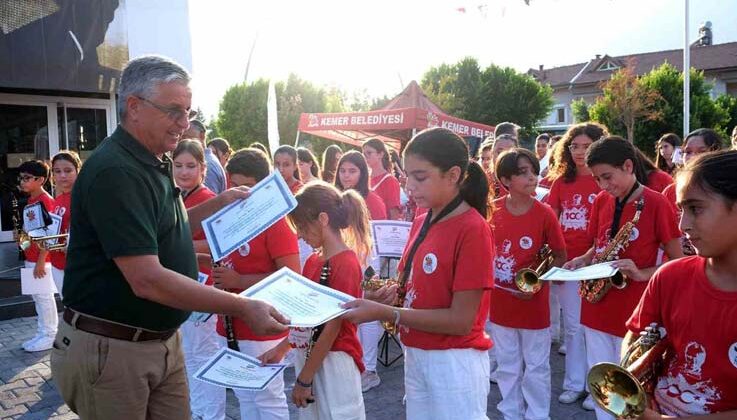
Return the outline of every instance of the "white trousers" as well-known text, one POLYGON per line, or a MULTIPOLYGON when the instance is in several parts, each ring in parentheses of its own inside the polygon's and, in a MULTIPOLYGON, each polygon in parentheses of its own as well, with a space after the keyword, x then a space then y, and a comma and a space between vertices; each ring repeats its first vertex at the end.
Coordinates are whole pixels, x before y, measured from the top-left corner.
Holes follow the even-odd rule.
MULTIPOLYGON (((284 392, 284 379, 282 373, 275 378, 263 391, 255 391, 233 390, 239 401, 240 409, 240 418, 251 420, 289 420, 289 415, 286 396, 284 392)), ((238 340, 240 352, 253 357, 257 357, 276 346, 283 340, 277 339, 275 340, 260 341, 246 340, 238 340)), ((222 346, 227 346, 227 339, 219 335, 219 340, 222 346)))
POLYGON ((496 354, 498 363, 497 374, 497 381, 502 396, 502 400, 497 407, 506 420, 526 419, 533 420, 545 420, 549 418, 551 391, 551 378, 549 358, 550 354, 550 332, 548 328, 536 330, 509 328, 492 323, 492 336, 496 346, 496 354))
POLYGON ((376 321, 359 324, 358 329, 358 337, 361 343, 363 351, 363 362, 367 371, 376 372, 377 358, 378 354, 378 343, 384 331, 381 322, 376 321))
POLYGON ((180 327, 182 339, 182 348, 184 356, 190 394, 190 404, 193 415, 198 416, 205 420, 225 420, 226 389, 194 379, 193 376, 202 365, 221 347, 216 330, 217 316, 212 316, 207 322, 198 323, 187 321, 180 327))
POLYGON ((584 333, 580 323, 581 305, 581 298, 578 294, 578 282, 566 282, 561 285, 552 285, 552 291, 551 295, 555 294, 562 308, 566 348, 565 363, 565 373, 563 385, 564 390, 577 392, 584 391, 587 371, 585 342, 584 337, 584 333))
MULTIPOLYGON (((32 295, 37 315, 37 336, 50 337, 52 338, 56 336, 58 324, 58 312, 53 294, 36 294, 32 295)), ((36 264, 32 262, 26 261, 25 263, 25 267, 31 269, 35 268, 36 264)))
POLYGON ((556 293, 553 292, 549 294, 550 323, 550 327, 551 339, 554 341, 561 341, 561 344, 565 342, 561 340, 561 333, 560 335, 561 327, 561 304, 558 297, 556 293))
MULTIPOLYGON (((490 371, 495 371, 497 366, 497 361, 495 353, 496 349, 496 344, 495 342, 489 350, 488 349, 488 354, 490 362, 490 371)), ((488 335, 492 337, 492 341, 494 341, 492 335, 492 323, 488 318, 485 324, 485 330, 488 335)))
POLYGON ((478 420, 487 419, 487 400, 490 387, 489 378, 489 360, 487 352, 471 349, 425 350, 405 346, 405 374, 406 420, 478 420))
MULTIPOLYGON (((585 337, 587 362, 589 370, 594 364, 602 362, 619 363, 620 359, 620 354, 623 338, 583 326, 585 337)), ((595 405, 595 413, 598 420, 610 420, 615 418, 603 410, 597 405, 595 405)))
POLYGON ((63 297, 62 293, 64 276, 64 270, 58 269, 52 266, 52 276, 56 287, 60 297, 63 297))
MULTIPOLYGON (((299 420, 365 420, 366 416, 361 386, 361 380, 360 373, 354 361, 347 353, 338 351, 329 351, 313 379, 313 394, 315 401, 304 408, 299 409, 299 420)), ((295 376, 299 375, 305 364, 305 351, 300 348, 295 351, 295 376)))

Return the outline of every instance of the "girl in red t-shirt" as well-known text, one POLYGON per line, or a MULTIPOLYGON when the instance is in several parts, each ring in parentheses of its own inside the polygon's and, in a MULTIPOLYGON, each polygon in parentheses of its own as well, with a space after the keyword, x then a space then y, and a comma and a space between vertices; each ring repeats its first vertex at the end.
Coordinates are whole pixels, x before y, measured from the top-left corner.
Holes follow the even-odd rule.
MULTIPOLYGON (((340 190, 353 189, 359 192, 364 198, 369 212, 370 220, 387 220, 386 208, 383 201, 374 192, 369 189, 369 173, 367 164, 363 155, 357 151, 350 151, 342 156, 337 167, 337 174, 334 185, 340 190)), ((376 372, 378 342, 383 332, 381 325, 377 322, 368 322, 359 325, 359 336, 363 349, 363 361, 366 369, 362 374, 362 390, 365 392, 379 385, 381 380, 376 372)), ((387 258, 372 257, 368 263, 379 273, 382 265, 387 263, 387 258)))
MULTIPOLYGON (((203 322, 194 318, 183 323, 181 327, 182 337, 182 346, 187 374, 189 379, 190 399, 191 410, 194 415, 202 418, 215 420, 224 418, 225 412, 225 392, 222 388, 194 379, 194 373, 221 347, 215 330, 216 318, 212 317, 203 322)), ((200 142, 195 140, 181 140, 172 154, 173 160, 172 172, 176 185, 182 192, 183 202, 186 208, 191 208, 217 196, 203 184, 206 168, 204 151, 200 142)), ((193 235, 193 243, 196 252, 210 254, 203 230, 193 235)), ((199 270, 202 275, 207 277, 206 284, 213 285, 209 266, 200 264, 199 270)))
MULTIPOLYGON (((60 234, 69 234, 71 210, 71 191, 76 179, 82 163, 77 153, 69 150, 64 150, 57 153, 52 159, 52 172, 54 185, 56 192, 54 213, 62 217, 60 234)), ((66 250, 50 251, 53 278, 60 296, 62 295, 64 273, 66 262, 66 250)))
POLYGON ((368 166, 371 170, 370 185, 370 189, 382 199, 386 208, 388 219, 395 220, 400 220, 402 217, 402 209, 400 195, 400 185, 398 180, 393 176, 389 152, 384 143, 378 139, 370 139, 363 144, 363 152, 368 166))
MULTIPOLYGON (((281 219, 246 244, 223 259, 220 266, 211 269, 215 286, 238 294, 284 266, 296 272, 300 269, 297 236, 287 223, 286 219, 281 219)), ((245 419, 258 418, 289 419, 287 401, 284 392, 284 384, 283 375, 279 375, 264 390, 255 392, 236 390, 235 395, 239 399, 241 418, 245 419)), ((231 187, 247 186, 252 187, 269 174, 269 163, 266 155, 260 150, 250 148, 237 151, 230 159, 225 168, 229 176, 231 187)), ((232 322, 233 333, 238 343, 239 351, 253 357, 257 357, 276 346, 286 337, 286 333, 273 336, 261 336, 254 334, 244 321, 233 317, 232 322)), ((225 347, 227 335, 224 316, 218 316, 217 329, 221 344, 225 347)))
POLYGON ((492 286, 494 245, 488 221, 488 181, 479 164, 469 162, 468 146, 458 135, 444 128, 431 128, 418 133, 406 146, 404 156, 408 192, 420 206, 431 210, 415 219, 399 269, 401 279, 407 280, 397 294, 397 286, 383 287, 372 296, 387 303, 397 303, 400 307, 359 299, 345 305, 352 309, 344 316, 357 323, 378 320, 397 324, 405 347, 405 384, 407 419, 474 419, 486 417, 489 386, 489 358, 487 352, 492 343, 483 328, 489 312, 489 290, 492 286))
POLYGON ((298 165, 298 156, 297 151, 294 147, 287 145, 283 145, 275 150, 273 163, 275 169, 279 171, 293 194, 296 194, 302 186, 298 165))
MULTIPOLYGON (((58 313, 53 293, 46 294, 32 294, 37 314, 37 323, 38 327, 37 334, 31 339, 22 344, 22 348, 29 352, 45 351, 51 348, 57 331, 58 323, 58 313)), ((52 212, 55 207, 54 199, 45 191, 43 186, 49 178, 49 167, 45 162, 38 160, 33 160, 22 163, 19 167, 20 190, 29 195, 27 204, 29 205, 41 202, 47 212, 52 212)), ((47 274, 45 265, 49 257, 49 253, 44 249, 39 248, 37 244, 32 242, 30 246, 25 252, 25 267, 33 269, 33 277, 42 278, 47 274)), ((29 229, 24 226, 23 230, 28 233, 29 229)), ((42 217, 36 213, 35 217, 42 217)))
POLYGON ((653 404, 641 418, 646 419, 660 419, 669 416, 711 419, 737 419, 737 271, 735 264, 737 258, 737 151, 725 151, 701 155, 677 174, 678 202, 683 211, 680 227, 694 245, 697 255, 666 263, 653 276, 642 297, 627 323, 628 332, 622 345, 627 346, 634 342, 641 330, 655 322, 667 332, 664 338, 668 345, 668 357, 663 370, 656 379, 653 404))
MULTIPOLYGON (((364 369, 361 346, 357 337, 355 325, 339 317, 319 327, 319 332, 297 329, 290 331, 290 337, 262 356, 261 360, 268 363, 280 360, 290 347, 296 348, 295 366, 296 380, 291 399, 302 410, 301 415, 316 419, 336 419, 340 418, 365 419, 365 412, 361 388, 361 373, 364 369)), ((361 295, 360 285, 362 277, 361 264, 365 262, 371 247, 367 209, 359 194, 354 190, 338 191, 334 186, 321 182, 315 182, 304 187, 297 195, 297 208, 287 216, 291 223, 295 226, 300 237, 313 247, 321 250, 321 254, 313 254, 305 264, 303 275, 311 280, 356 297, 361 295)))
MULTIPOLYGON (((587 252, 565 264, 563 268, 576 269, 590 264, 595 260, 604 258, 602 253, 622 226, 633 219, 638 207, 642 209, 640 218, 629 236, 629 246, 609 258, 626 279, 627 285, 621 289, 613 288, 595 304, 582 299, 581 323, 584 328, 588 368, 599 362, 619 362, 621 343, 626 331, 625 323, 637 303, 656 267, 659 250, 661 245, 670 259, 683 257, 678 239, 679 235, 673 209, 662 195, 638 183, 635 172, 638 157, 634 145, 620 137, 612 136, 593 142, 586 155, 586 162, 603 191, 599 194, 594 202, 588 232, 592 246, 587 252)), ((604 411, 596 407, 597 419, 611 418, 604 411)))
POLYGON ((526 149, 516 148, 505 152, 496 160, 495 175, 509 191, 507 195, 494 201, 495 210, 492 223, 497 253, 495 260, 495 286, 491 293, 492 306, 490 312, 491 330, 498 367, 495 374, 503 400, 496 406, 505 418, 549 418, 551 383, 549 356, 550 350, 550 329, 549 288, 546 281, 537 293, 531 294, 521 292, 515 284, 515 276, 523 268, 536 269, 540 262, 538 255, 546 244, 554 257, 553 266, 560 266, 566 262, 565 242, 555 214, 548 206, 539 202, 531 195, 535 190, 539 173, 539 164, 534 154, 526 149))
MULTIPOLYGON (((553 159, 556 163, 548 174, 553 180, 546 202, 553 210, 558 217, 566 244, 567 257, 571 259, 584 254, 590 247, 587 231, 595 198, 601 190, 585 162, 586 151, 594 141, 608 134, 606 127, 596 123, 588 122, 572 126, 554 147, 553 159)), ((551 309, 555 310, 557 301, 562 309, 564 329, 564 335, 559 352, 565 353, 565 370, 562 393, 558 397, 558 401, 565 404, 574 403, 584 396, 587 366, 583 331, 580 324, 581 300, 576 282, 562 282, 551 284, 551 309)))

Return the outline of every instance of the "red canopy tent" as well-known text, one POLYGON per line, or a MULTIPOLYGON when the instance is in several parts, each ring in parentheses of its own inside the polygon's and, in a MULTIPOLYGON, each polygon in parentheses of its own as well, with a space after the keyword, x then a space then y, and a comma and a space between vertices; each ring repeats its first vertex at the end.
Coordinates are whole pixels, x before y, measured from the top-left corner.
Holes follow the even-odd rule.
POLYGON ((495 127, 450 116, 429 100, 418 84, 413 80, 403 91, 380 110, 363 112, 337 113, 302 113, 299 120, 297 142, 298 144, 300 133, 306 133, 328 139, 346 143, 360 147, 368 138, 379 138, 388 146, 398 150, 410 139, 415 132, 430 127, 445 127, 464 137, 485 138, 493 133, 495 127))

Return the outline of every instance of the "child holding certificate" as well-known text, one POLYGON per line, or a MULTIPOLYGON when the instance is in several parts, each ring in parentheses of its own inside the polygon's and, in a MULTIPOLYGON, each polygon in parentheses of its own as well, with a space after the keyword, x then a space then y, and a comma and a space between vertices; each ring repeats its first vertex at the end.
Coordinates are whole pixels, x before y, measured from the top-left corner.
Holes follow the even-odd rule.
MULTIPOLYGON (((369 187, 369 170, 364 156, 357 151, 349 151, 342 156, 337 167, 338 174, 335 180, 335 186, 342 191, 353 189, 359 192, 365 200, 371 220, 387 220, 386 207, 383 200, 373 191, 369 187)), ((362 323, 359 327, 359 336, 363 349, 363 359, 366 369, 362 374, 362 391, 366 392, 371 389, 378 386, 381 382, 376 370, 378 343, 384 330, 378 321, 362 323)), ((377 272, 381 267, 381 260, 377 257, 372 257, 370 264, 377 272)))
MULTIPOLYGON (((204 420, 221 420, 225 418, 225 409, 226 397, 224 389, 202 381, 194 380, 193 376, 197 371, 220 347, 218 336, 215 330, 216 324, 216 318, 212 317, 203 323, 189 320, 180 327, 182 334, 182 345, 190 392, 190 404, 192 413, 204 420)), ((206 162, 203 148, 200 141, 188 139, 179 142, 172 155, 173 161, 173 174, 176 185, 182 190, 183 201, 186 208, 191 208, 217 196, 203 184, 206 170, 206 162)), ((192 236, 195 250, 201 253, 209 253, 207 242, 203 230, 192 236)), ((212 285, 213 283, 209 265, 200 264, 199 271, 209 276, 205 284, 212 285)))
MULTIPOLYGON (((55 202, 54 213, 62 217, 60 234, 68 234, 69 230, 71 211, 71 191, 81 167, 81 160, 76 152, 67 150, 63 150, 56 154, 52 159, 52 172, 54 184, 57 195, 54 200, 55 202)), ((53 278, 60 296, 62 295, 64 273, 66 262, 66 250, 50 251, 53 278)))
POLYGON ((645 327, 655 323, 666 331, 665 339, 669 347, 663 369, 655 379, 653 395, 648 397, 649 402, 654 402, 640 419, 656 419, 677 417, 715 419, 737 419, 737 272, 735 264, 737 260, 737 163, 737 151, 725 151, 705 154, 695 159, 677 174, 677 189, 678 203, 683 212, 679 226, 692 242, 697 255, 666 263, 655 272, 627 325, 628 331, 623 345, 630 345, 645 327))
MULTIPOLYGON (((53 293, 32 295, 38 317, 37 322, 38 327, 37 334, 31 339, 23 343, 22 347, 25 351, 32 352, 44 351, 51 348, 57 331, 58 321, 58 313, 53 293)), ((41 202, 45 209, 50 212, 54 210, 55 206, 54 200, 49 193, 45 191, 43 186, 49 178, 49 167, 45 162, 38 160, 23 162, 18 168, 20 188, 24 193, 29 194, 28 205, 41 202)), ((33 274, 35 278, 41 278, 46 275, 45 266, 49 253, 39 247, 33 242, 25 252, 26 259, 25 268, 33 268, 33 274)), ((34 217, 41 218, 40 214, 36 213, 34 217)), ((24 228, 27 234, 29 229, 24 228)))
POLYGON ((493 343, 483 330, 489 311, 489 291, 493 283, 494 242, 489 225, 488 181, 480 165, 469 161, 468 147, 465 141, 452 131, 442 128, 431 128, 418 133, 406 146, 404 156, 408 192, 418 205, 429 209, 427 213, 416 218, 399 268, 400 276, 399 287, 391 286, 377 292, 378 297, 393 289, 398 291, 387 304, 360 299, 347 303, 346 307, 352 309, 343 317, 357 323, 376 319, 398 325, 405 348, 405 386, 407 419, 486 419, 489 386, 489 357, 487 352, 493 343))
MULTIPOLYGON (((623 279, 615 285, 610 279, 588 280, 580 283, 579 293, 582 297, 581 322, 583 327, 588 367, 603 362, 619 363, 620 349, 626 330, 625 323, 635 307, 656 268, 659 250, 661 244, 670 260, 682 257, 678 227, 675 221, 675 211, 663 196, 638 182, 636 176, 638 157, 635 147, 628 141, 614 135, 595 141, 586 152, 586 163, 603 191, 594 200, 588 230, 590 250, 566 263, 563 268, 577 269, 595 262, 613 261, 623 279)), ((596 415, 599 420, 611 417, 596 406, 596 415)))
MULTIPOLYGON (((302 409, 299 418, 320 419, 365 419, 365 413, 361 388, 361 373, 364 369, 361 346, 357 338, 355 325, 339 317, 313 329, 296 329, 291 331, 288 339, 261 357, 264 362, 277 362, 292 347, 296 349, 295 365, 297 378, 292 395, 293 402, 302 409)), ((364 202, 358 193, 352 190, 341 192, 331 185, 321 182, 313 182, 302 189, 296 196, 298 206, 288 217, 300 236, 316 249, 321 249, 321 253, 311 255, 302 271, 304 276, 329 287, 356 297, 361 295, 360 283, 362 276, 361 263, 365 261, 371 246, 368 223, 368 213, 364 202)))
MULTIPOLYGON (((223 259, 220 264, 212 269, 212 276, 216 287, 238 294, 284 266, 296 272, 300 270, 297 237, 285 219, 281 219, 244 245, 223 259)), ((289 416, 284 387, 283 375, 279 374, 262 392, 234 390, 240 404, 241 419, 282 419, 287 420, 289 416)), ((234 153, 225 167, 231 187, 247 186, 252 187, 269 175, 269 164, 267 156, 259 149, 247 148, 234 153)), ((254 334, 244 321, 234 317, 230 324, 240 352, 253 357, 257 357, 277 345, 286 337, 286 333, 272 336, 261 336, 254 334)), ((223 316, 218 316, 217 332, 224 347, 226 341, 228 324, 223 316)))
POLYGON ((549 418, 551 383, 549 356, 550 350, 550 319, 549 300, 550 288, 548 282, 543 281, 540 290, 521 291, 516 283, 520 270, 526 269, 535 270, 541 263, 541 254, 547 246, 553 258, 551 266, 559 266, 566 262, 565 242, 555 213, 547 205, 537 201, 533 195, 539 177, 539 163, 534 154, 527 149, 515 148, 501 154, 497 160, 494 167, 496 177, 508 191, 506 195, 494 201, 495 210, 492 221, 497 254, 495 260, 495 286, 492 290, 490 316, 492 337, 495 344, 495 354, 498 366, 495 374, 503 400, 496 406, 506 419, 540 419, 549 418))
POLYGON ((274 167, 282 176, 293 194, 296 194, 303 185, 300 178, 298 163, 298 155, 297 151, 294 147, 287 145, 282 145, 274 152, 274 167))

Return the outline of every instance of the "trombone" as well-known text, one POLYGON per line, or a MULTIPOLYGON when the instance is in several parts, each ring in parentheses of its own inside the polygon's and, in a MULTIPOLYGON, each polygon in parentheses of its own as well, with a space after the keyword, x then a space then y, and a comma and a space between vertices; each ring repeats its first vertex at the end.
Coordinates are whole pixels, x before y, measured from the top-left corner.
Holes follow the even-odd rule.
POLYGON ((652 394, 658 376, 664 364, 668 345, 656 323, 652 323, 641 332, 639 338, 629 346, 619 365, 605 362, 594 365, 588 373, 587 381, 593 400, 604 410, 617 418, 636 418, 643 414, 648 405, 648 396, 652 394))
POLYGON ((523 268, 516 273, 514 281, 516 286, 521 292, 529 294, 534 294, 540 291, 543 284, 539 277, 550 269, 554 260, 552 249, 546 244, 541 249, 538 254, 538 258, 539 264, 535 270, 528 268, 523 268))

